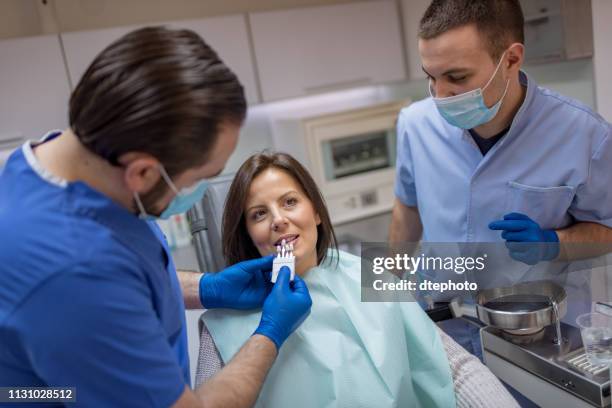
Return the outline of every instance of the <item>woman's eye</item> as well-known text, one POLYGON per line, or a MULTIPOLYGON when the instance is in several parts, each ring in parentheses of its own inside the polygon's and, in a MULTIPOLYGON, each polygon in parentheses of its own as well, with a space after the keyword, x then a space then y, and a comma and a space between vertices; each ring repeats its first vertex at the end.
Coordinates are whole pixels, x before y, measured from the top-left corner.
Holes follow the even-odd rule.
POLYGON ((297 199, 295 198, 288 198, 285 203, 286 203, 287 206, 292 206, 296 204, 297 204, 297 199))
POLYGON ((252 219, 257 221, 258 220, 262 219, 265 215, 265 211, 263 210, 259 210, 252 212, 251 217, 252 219))

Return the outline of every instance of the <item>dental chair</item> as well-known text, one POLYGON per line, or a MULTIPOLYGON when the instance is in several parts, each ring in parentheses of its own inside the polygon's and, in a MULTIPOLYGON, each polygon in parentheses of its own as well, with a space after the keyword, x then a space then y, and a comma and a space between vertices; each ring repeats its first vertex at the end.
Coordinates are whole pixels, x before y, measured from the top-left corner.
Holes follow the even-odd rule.
MULTIPOLYGON (((466 408, 497 406, 497 408, 518 407, 516 402, 501 383, 479 359, 465 350, 443 331, 438 329, 448 360, 454 384, 457 407, 466 408)), ((201 271, 220 271, 226 266, 222 249, 222 217, 225 200, 234 175, 230 174, 215 178, 210 184, 203 199, 188 212, 187 216, 190 223, 199 265, 201 271)), ((199 321, 200 345, 196 371, 195 387, 209 379, 225 365, 208 330, 201 319, 199 321)), ((435 314, 429 313, 433 321, 447 316, 449 312, 441 312, 437 310, 435 314)))

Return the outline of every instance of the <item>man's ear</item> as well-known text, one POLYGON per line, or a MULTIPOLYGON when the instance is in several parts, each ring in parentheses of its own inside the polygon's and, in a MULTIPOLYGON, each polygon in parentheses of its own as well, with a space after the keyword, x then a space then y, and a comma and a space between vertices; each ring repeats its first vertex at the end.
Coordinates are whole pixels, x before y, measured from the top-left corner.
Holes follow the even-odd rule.
POLYGON ((514 43, 508 48, 507 53, 508 71, 512 73, 516 72, 517 73, 521 68, 524 61, 524 45, 520 43, 514 43))
POLYGON ((149 154, 137 152, 130 152, 123 155, 119 158, 119 163, 121 163, 125 169, 124 176, 124 182, 128 190, 141 194, 149 192, 158 182, 161 176, 159 168, 160 164, 158 160, 149 154))

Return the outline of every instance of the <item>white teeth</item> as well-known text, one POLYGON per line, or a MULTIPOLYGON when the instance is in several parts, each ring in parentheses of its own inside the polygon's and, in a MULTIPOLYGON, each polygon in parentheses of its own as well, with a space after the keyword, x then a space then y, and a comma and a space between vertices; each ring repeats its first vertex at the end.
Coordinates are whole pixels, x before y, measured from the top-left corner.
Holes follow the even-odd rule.
POLYGON ((277 251, 277 258, 294 258, 293 251, 294 247, 292 243, 286 243, 286 239, 282 239, 281 245, 277 245, 276 247, 277 251))

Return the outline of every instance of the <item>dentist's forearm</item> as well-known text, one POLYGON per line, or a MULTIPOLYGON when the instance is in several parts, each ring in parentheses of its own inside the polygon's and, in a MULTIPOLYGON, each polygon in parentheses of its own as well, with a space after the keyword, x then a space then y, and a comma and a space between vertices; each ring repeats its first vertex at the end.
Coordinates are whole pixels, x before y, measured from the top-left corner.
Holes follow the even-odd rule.
POLYGON ((203 307, 201 303, 199 291, 199 286, 200 280, 203 274, 198 272, 193 271, 179 270, 177 272, 182 291, 186 309, 202 309, 203 307))
POLYGON ((568 261, 600 256, 604 254, 612 251, 612 229, 600 224, 588 222, 578 222, 567 228, 555 231, 559 239, 560 247, 560 253, 558 257, 559 260, 568 261))
POLYGON ((253 335, 230 362, 218 373, 208 381, 194 391, 206 407, 245 408, 254 405, 268 372, 276 358, 277 350, 274 342, 264 335, 253 335))

